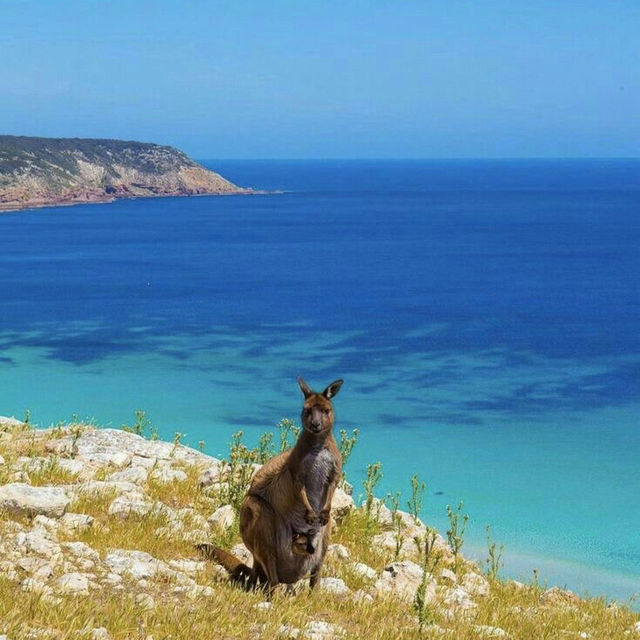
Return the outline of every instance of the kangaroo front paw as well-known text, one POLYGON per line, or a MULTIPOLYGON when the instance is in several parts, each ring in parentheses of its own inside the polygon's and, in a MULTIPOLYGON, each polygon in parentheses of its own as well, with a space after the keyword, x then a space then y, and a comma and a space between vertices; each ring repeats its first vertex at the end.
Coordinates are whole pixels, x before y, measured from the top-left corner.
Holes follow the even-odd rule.
POLYGON ((304 518, 307 524, 312 525, 316 524, 318 519, 318 517, 315 512, 308 510, 306 510, 304 518))
POLYGON ((329 522, 330 516, 330 509, 325 509, 320 512, 318 519, 321 526, 325 526, 329 522))

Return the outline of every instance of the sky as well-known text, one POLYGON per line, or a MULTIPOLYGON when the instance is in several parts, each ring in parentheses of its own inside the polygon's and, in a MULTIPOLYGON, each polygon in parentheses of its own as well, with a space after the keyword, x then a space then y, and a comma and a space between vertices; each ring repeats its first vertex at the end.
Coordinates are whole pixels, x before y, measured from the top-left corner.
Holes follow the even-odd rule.
POLYGON ((469 157, 640 157, 640 2, 633 0, 229 0, 0 0, 0 133, 62 137, 112 137, 175 145, 196 158, 446 158, 469 157))

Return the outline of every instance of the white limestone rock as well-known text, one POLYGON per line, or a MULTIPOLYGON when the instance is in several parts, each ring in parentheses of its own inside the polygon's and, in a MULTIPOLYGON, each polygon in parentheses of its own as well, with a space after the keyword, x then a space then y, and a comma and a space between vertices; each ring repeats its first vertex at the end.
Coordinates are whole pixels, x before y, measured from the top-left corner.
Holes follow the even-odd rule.
POLYGON ((490 591, 490 585, 487 579, 477 573, 469 572, 462 577, 461 586, 471 595, 477 597, 485 597, 489 595, 490 591))
MULTIPOLYGON (((388 549, 395 552, 397 544, 396 533, 390 530, 388 531, 384 531, 372 537, 372 546, 376 548, 388 549)), ((406 555, 415 548, 413 541, 404 541, 401 548, 400 555, 401 557, 406 555)))
POLYGON ((31 555, 29 556, 19 558, 16 562, 16 566, 23 571, 31 575, 32 578, 38 581, 46 582, 54 573, 59 557, 51 559, 31 555))
POLYGON ((337 625, 322 621, 309 621, 305 627, 302 636, 306 640, 331 640, 339 638, 343 638, 346 634, 345 630, 337 625))
POLYGON ((21 582, 21 589, 26 592, 31 592, 39 594, 43 596, 53 596, 53 589, 42 581, 32 578, 27 578, 21 582))
MULTIPOLYGON (((395 562, 386 567, 374 585, 377 596, 391 596, 407 602, 413 602, 418 588, 422 582, 423 576, 423 571, 421 567, 415 563, 410 561, 403 561, 399 562, 395 562)), ((425 601, 430 602, 435 598, 435 584, 430 576, 425 595, 425 601)))
POLYGON ((65 513, 59 521, 59 527, 68 534, 73 533, 80 533, 87 530, 93 526, 94 518, 86 514, 69 513, 65 513))
POLYGON ((369 579, 373 579, 377 577, 377 573, 375 569, 364 563, 358 562, 353 562, 350 566, 354 573, 365 578, 369 579))
POLYGON ((216 485, 220 483, 223 478, 223 466, 219 464, 214 465, 204 471, 199 477, 198 481, 199 485, 202 489, 216 485))
POLYGON ((159 573, 165 571, 167 567, 164 563, 145 552, 134 550, 129 550, 115 549, 106 554, 105 563, 112 572, 119 575, 127 575, 138 580, 153 577, 159 573))
MULTIPOLYGON (((280 625, 277 631, 277 637, 282 638, 288 638, 294 640, 300 637, 301 632, 299 628, 294 627, 290 625, 280 625)), ((260 628, 256 628, 257 635, 253 636, 258 640, 264 638, 264 624, 260 628)))
POLYGON ((208 519, 208 521, 211 525, 220 530, 221 529, 223 530, 232 526, 235 521, 235 511, 231 505, 223 505, 216 510, 208 519))
POLYGON ((558 587, 552 587, 548 589, 541 595, 540 600, 543 604, 548 605, 562 607, 570 609, 575 607, 579 601, 579 599, 577 595, 569 590, 565 590, 558 587))
POLYGON ((57 534, 60 524, 60 520, 55 519, 42 515, 38 515, 33 519, 32 523, 33 529, 40 529, 44 531, 46 536, 54 540, 57 538, 57 534))
POLYGON ((150 594, 146 593, 139 593, 135 599, 136 604, 140 607, 145 610, 150 610, 155 608, 156 604, 154 598, 150 594))
POLYGON ((340 522, 355 506, 353 498, 340 488, 337 488, 334 493, 331 504, 331 513, 336 522, 340 522))
POLYGON ((340 544, 330 544, 327 550, 326 555, 327 559, 336 560, 348 560, 350 556, 350 552, 344 545, 340 544))
POLYGON ((242 543, 238 543, 232 547, 231 552, 234 555, 249 567, 253 567, 253 555, 246 546, 242 543))
POLYGON ((77 459, 102 465, 110 464, 122 469, 128 466, 135 456, 156 461, 170 460, 175 461, 182 461, 187 464, 205 468, 219 464, 219 461, 198 451, 182 445, 176 445, 158 440, 148 440, 138 435, 123 430, 86 428, 77 439, 72 434, 48 443, 52 449, 58 452, 65 451, 74 452, 77 459))
POLYGON ((81 461, 75 459, 69 458, 59 458, 54 462, 59 468, 73 475, 80 475, 85 468, 85 464, 81 461))
POLYGON ((70 499, 67 494, 62 488, 50 486, 43 486, 33 487, 29 485, 20 483, 11 483, 0 487, 0 510, 4 509, 8 512, 34 516, 40 514, 57 519, 62 516, 70 503, 70 499))
POLYGON ((107 481, 116 482, 128 482, 139 485, 143 484, 147 481, 148 473, 147 469, 141 466, 132 466, 122 470, 114 472, 108 475, 106 479, 107 481))
POLYGON ((446 588, 444 592, 443 603, 446 607, 457 610, 468 611, 475 610, 478 606, 466 590, 460 587, 455 587, 453 588, 446 588))
POLYGON ((440 580, 446 584, 452 585, 456 585, 458 580, 457 576, 454 571, 446 568, 441 570, 440 575, 440 580))
POLYGON ((69 573, 61 576, 55 583, 57 591, 64 594, 77 595, 88 595, 89 591, 89 580, 86 574, 80 573, 69 573))
POLYGON ((346 585, 342 579, 333 577, 326 577, 320 579, 318 583, 318 589, 339 597, 345 597, 351 594, 351 590, 346 585))
POLYGON ((153 503, 148 500, 141 492, 131 492, 119 496, 114 499, 110 505, 108 511, 109 515, 118 517, 123 519, 133 515, 145 516, 153 509, 153 503))
POLYGON ((62 543, 62 548, 75 558, 89 560, 93 562, 99 562, 100 558, 98 553, 88 545, 79 541, 71 542, 62 543))
POLYGON ((92 480, 77 486, 74 490, 79 494, 87 494, 94 496, 120 495, 126 493, 135 493, 140 491, 140 487, 136 484, 131 482, 117 481, 102 481, 92 480))
POLYGON ((13 417, 0 416, 0 431, 7 432, 14 430, 20 430, 26 427, 26 423, 17 419, 13 417))
POLYGON ((15 544, 24 554, 35 554, 49 559, 62 553, 60 545, 50 539, 45 529, 36 528, 28 532, 20 532, 15 535, 15 544))
MULTIPOLYGON (((422 538, 427 532, 413 526, 409 526, 401 530, 400 534, 403 541, 400 553, 401 557, 418 552, 418 548, 415 542, 415 537, 422 538)), ((375 547, 387 549, 395 552, 397 543, 395 531, 388 530, 376 535, 372 537, 372 542, 375 547)), ((452 557, 452 552, 450 547, 446 541, 437 533, 434 542, 434 552, 440 555, 445 561, 449 561, 452 557)))
POLYGON ((169 484, 175 482, 182 482, 187 480, 187 476, 186 472, 180 469, 162 468, 157 468, 151 474, 151 478, 156 481, 165 484, 169 484))

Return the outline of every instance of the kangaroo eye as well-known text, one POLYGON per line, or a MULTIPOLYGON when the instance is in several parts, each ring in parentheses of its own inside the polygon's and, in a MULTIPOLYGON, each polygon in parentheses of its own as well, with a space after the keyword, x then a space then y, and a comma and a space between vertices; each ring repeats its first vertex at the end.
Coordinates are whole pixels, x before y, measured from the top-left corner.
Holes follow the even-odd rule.
POLYGON ((330 411, 329 409, 323 409, 323 411, 322 411, 324 415, 329 415, 330 411))

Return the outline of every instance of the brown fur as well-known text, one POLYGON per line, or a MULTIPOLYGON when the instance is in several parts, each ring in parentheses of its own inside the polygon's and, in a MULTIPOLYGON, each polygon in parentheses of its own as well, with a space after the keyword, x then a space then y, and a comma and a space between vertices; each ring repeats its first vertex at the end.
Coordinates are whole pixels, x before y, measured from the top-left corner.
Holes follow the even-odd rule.
POLYGON ((302 430, 294 447, 268 460, 254 477, 243 503, 240 515, 240 532, 245 544, 254 556, 254 568, 250 569, 229 553, 209 545, 202 545, 201 549, 227 569, 233 580, 243 581, 248 588, 266 582, 270 589, 281 583, 294 583, 309 574, 311 588, 317 583, 330 537, 330 515, 331 501, 338 481, 341 476, 341 457, 333 435, 334 414, 331 399, 340 389, 343 380, 337 380, 320 393, 314 393, 300 377, 298 381, 305 398, 302 413, 302 430))

